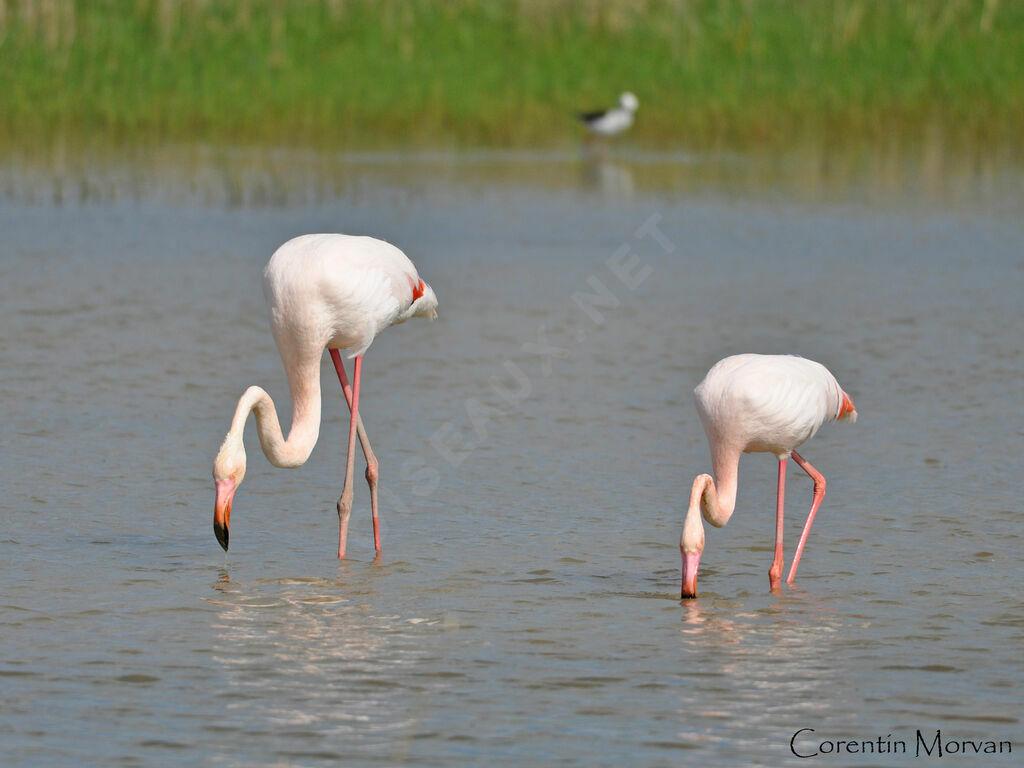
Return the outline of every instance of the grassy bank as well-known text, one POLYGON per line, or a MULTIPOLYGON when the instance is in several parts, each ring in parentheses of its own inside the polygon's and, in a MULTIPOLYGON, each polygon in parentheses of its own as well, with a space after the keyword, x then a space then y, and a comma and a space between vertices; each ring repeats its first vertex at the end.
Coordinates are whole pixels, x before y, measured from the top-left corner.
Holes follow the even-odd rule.
POLYGON ((632 89, 642 103, 630 141, 655 146, 782 144, 798 135, 863 141, 894 135, 911 139, 937 130, 950 140, 1017 145, 1024 141, 1024 3, 993 0, 828 0, 789 3, 782 0, 497 1, 471 0, 0 0, 0 133, 9 143, 99 136, 127 140, 190 140, 308 144, 323 147, 446 145, 543 146, 568 142, 581 133, 571 116, 579 109, 612 104, 620 90, 632 89))

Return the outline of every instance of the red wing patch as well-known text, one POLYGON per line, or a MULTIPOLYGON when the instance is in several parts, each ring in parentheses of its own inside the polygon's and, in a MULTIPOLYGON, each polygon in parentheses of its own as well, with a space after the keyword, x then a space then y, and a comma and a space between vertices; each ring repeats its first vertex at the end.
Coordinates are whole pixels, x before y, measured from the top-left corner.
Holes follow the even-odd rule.
POLYGON ((843 399, 837 419, 841 418, 847 414, 853 412, 855 408, 851 398, 843 391, 843 399))
POLYGON ((425 292, 425 285, 424 280, 420 279, 417 286, 413 287, 413 294, 412 292, 414 302, 423 296, 425 292))

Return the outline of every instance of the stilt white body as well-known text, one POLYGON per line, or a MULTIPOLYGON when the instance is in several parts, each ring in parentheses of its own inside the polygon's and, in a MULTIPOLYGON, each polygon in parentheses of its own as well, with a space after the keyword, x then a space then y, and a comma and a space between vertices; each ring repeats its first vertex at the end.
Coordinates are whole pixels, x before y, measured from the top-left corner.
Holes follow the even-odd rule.
POLYGON ((617 135, 628 129, 634 123, 634 116, 639 104, 638 100, 635 95, 629 92, 624 92, 620 97, 618 106, 608 110, 580 114, 579 118, 592 133, 607 137, 617 135))

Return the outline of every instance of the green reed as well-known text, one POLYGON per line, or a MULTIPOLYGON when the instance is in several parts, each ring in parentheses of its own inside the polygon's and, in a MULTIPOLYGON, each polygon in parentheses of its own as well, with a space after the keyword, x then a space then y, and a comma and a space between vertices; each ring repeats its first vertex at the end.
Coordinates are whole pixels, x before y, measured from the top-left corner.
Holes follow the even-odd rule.
POLYGON ((868 141, 894 135, 911 139, 933 130, 975 142, 1020 144, 1024 125, 1024 2, 991 0, 606 0, 518 0, 0 0, 0 134, 9 142, 98 137, 126 140, 195 140, 305 144, 327 147, 560 144, 580 135, 574 111, 613 104, 620 90, 634 90, 642 104, 629 142, 657 146, 779 144, 804 136, 868 141))

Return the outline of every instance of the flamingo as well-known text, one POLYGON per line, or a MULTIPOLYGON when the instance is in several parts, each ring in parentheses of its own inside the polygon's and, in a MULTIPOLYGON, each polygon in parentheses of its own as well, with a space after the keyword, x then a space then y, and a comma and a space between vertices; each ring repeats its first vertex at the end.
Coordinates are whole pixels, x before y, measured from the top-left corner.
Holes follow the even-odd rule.
POLYGON ((786 580, 791 586, 815 515, 825 494, 826 478, 794 450, 815 434, 825 421, 856 421, 857 415, 852 399, 844 392, 833 375, 822 364, 792 355, 742 354, 728 357, 716 363, 693 392, 710 447, 714 475, 700 474, 694 480, 680 542, 682 558, 682 599, 696 597, 697 574, 705 539, 701 516, 716 527, 726 525, 735 508, 739 459, 743 452, 767 452, 775 454, 779 462, 774 560, 769 571, 770 590, 779 589, 783 567, 783 518, 786 466, 790 455, 814 482, 812 504, 786 580))
POLYGON ((231 504, 247 468, 242 435, 249 412, 254 411, 261 446, 268 460, 276 467, 296 467, 306 462, 318 439, 321 417, 320 360, 324 349, 328 348, 350 411, 350 420, 345 483, 338 503, 339 527, 338 558, 345 556, 349 518, 352 506, 355 441, 357 434, 367 463, 366 478, 370 489, 375 551, 381 550, 378 520, 377 487, 379 467, 358 412, 362 357, 381 330, 414 317, 436 318, 437 300, 433 289, 420 278, 413 263, 398 247, 371 237, 336 234, 310 234, 293 238, 276 250, 264 270, 263 285, 271 316, 271 328, 287 374, 292 402, 292 421, 287 440, 283 437, 275 406, 269 394, 256 385, 248 388, 238 401, 230 428, 212 466, 216 489, 214 532, 223 550, 228 551, 231 504), (345 349, 354 360, 351 387, 339 351, 345 349))

